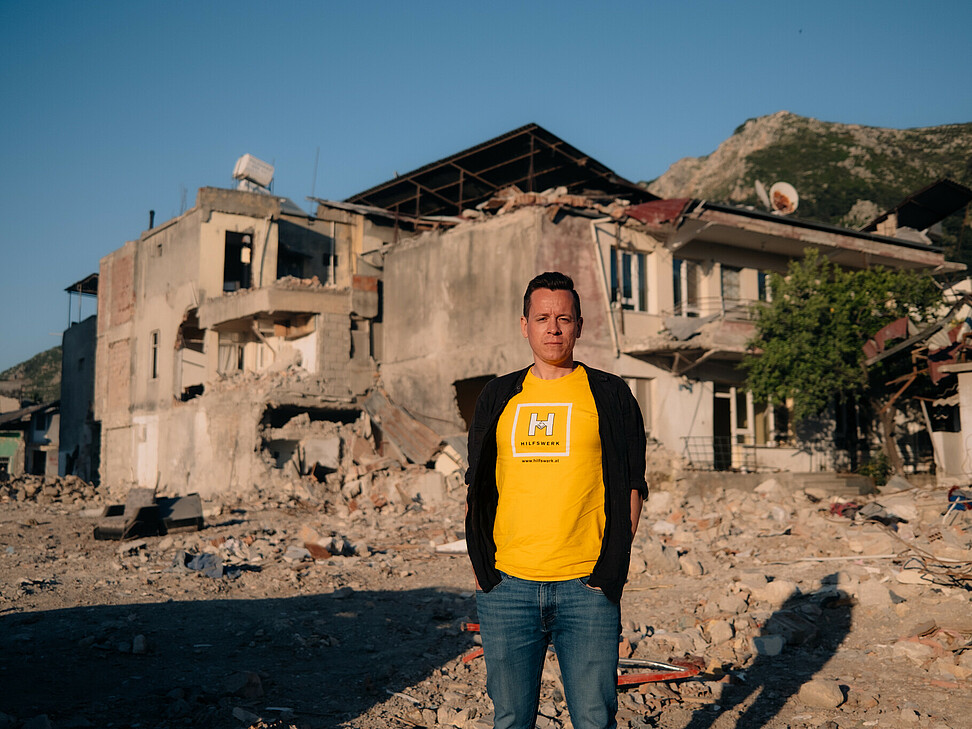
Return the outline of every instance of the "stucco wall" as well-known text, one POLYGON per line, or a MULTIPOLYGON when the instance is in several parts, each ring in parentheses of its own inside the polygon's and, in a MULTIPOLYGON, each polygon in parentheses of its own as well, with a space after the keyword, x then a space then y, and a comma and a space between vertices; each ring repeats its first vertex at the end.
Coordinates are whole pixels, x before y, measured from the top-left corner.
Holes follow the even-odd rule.
POLYGON ((505 373, 529 365, 533 357, 520 329, 523 293, 530 279, 543 271, 558 270, 571 275, 581 298, 584 327, 575 351, 577 360, 627 376, 651 378, 661 374, 658 368, 626 356, 616 357, 600 263, 591 230, 591 219, 564 213, 551 221, 545 208, 528 208, 444 232, 428 233, 389 252, 385 257, 382 381, 391 396, 441 434, 465 429, 456 404, 454 384, 458 380, 505 373))
POLYGON ((160 483, 167 493, 180 494, 198 492, 204 497, 229 492, 250 486, 255 482, 254 471, 260 464, 257 453, 259 448, 258 427, 263 405, 258 399, 250 399, 237 390, 209 394, 174 407, 160 414, 158 428, 167 435, 158 441, 157 465, 160 483))

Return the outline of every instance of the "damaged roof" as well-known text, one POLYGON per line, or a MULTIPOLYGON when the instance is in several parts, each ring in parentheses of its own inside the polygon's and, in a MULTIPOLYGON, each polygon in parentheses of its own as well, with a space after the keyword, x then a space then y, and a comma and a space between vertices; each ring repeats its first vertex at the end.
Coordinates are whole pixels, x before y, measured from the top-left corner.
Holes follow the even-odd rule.
POLYGON ((888 237, 871 232, 858 231, 815 221, 774 214, 753 209, 697 200, 674 199, 652 202, 627 208, 624 213, 643 224, 655 234, 664 236, 673 250, 680 250, 689 243, 726 245, 790 256, 806 247, 813 246, 828 250, 828 257, 839 265, 858 268, 873 265, 925 269, 947 272, 965 270, 964 264, 945 261, 940 246, 888 237))
POLYGON ((78 281, 63 289, 67 292, 72 293, 77 293, 89 295, 97 295, 98 291, 99 273, 93 273, 78 281))
POLYGON ((0 426, 8 426, 12 424, 23 422, 29 422, 31 416, 39 412, 54 410, 59 407, 60 401, 55 400, 49 402, 37 404, 25 407, 18 410, 0 414, 0 426))
POLYGON ((458 214, 488 199, 501 189, 513 185, 525 191, 534 192, 562 186, 574 194, 600 193, 608 197, 622 197, 636 204, 659 199, 645 189, 618 175, 604 165, 538 125, 529 124, 351 196, 345 202, 376 207, 416 217, 458 214))
POLYGON ((876 231, 879 224, 893 215, 897 215, 897 226, 906 227, 921 231, 925 230, 972 202, 972 190, 947 178, 943 178, 905 198, 898 206, 882 214, 860 229, 865 232, 876 231))

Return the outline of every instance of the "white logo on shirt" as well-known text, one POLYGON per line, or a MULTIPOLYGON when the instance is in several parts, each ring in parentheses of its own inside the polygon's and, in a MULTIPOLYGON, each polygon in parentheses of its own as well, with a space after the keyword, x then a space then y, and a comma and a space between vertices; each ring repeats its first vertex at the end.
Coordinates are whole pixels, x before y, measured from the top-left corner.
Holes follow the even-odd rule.
POLYGON ((553 436, 554 418, 554 412, 547 413, 547 420, 540 420, 538 414, 534 412, 535 413, 531 413, 531 417, 528 431, 530 436, 535 436, 538 428, 542 428, 548 436, 553 436))
POLYGON ((535 457, 568 457, 570 453, 570 436, 572 403, 523 403, 517 405, 514 416, 511 437, 512 454, 514 458, 535 457))

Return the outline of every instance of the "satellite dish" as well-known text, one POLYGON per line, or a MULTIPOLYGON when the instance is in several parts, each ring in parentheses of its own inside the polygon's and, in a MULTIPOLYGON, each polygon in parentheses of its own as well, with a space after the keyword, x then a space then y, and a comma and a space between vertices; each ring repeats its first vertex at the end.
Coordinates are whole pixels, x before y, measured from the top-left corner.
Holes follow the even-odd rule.
POLYGON ((776 213, 783 215, 787 215, 796 211, 799 201, 799 197, 794 187, 788 183, 784 182, 777 182, 770 187, 769 195, 772 210, 776 213))
POLYGON ((763 206, 768 210, 772 209, 768 195, 765 187, 760 180, 755 180, 755 187, 756 193, 763 206))

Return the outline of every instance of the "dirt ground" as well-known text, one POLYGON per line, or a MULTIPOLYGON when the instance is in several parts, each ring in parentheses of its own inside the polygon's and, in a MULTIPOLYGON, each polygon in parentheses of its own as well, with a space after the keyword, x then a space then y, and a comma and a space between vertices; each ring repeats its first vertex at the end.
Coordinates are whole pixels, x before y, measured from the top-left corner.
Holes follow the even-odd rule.
MULTIPOLYGON (((49 486, 35 494, 0 492, 0 728, 197 727, 455 727, 477 729, 491 726, 483 660, 462 661, 475 648, 473 635, 460 627, 477 615, 467 557, 435 551, 462 536, 462 499, 458 489, 436 507, 417 503, 363 513, 298 499, 208 504, 204 530, 122 542, 93 539, 95 497, 49 486), (315 560, 303 549, 309 527, 344 555, 315 560), (220 577, 185 567, 187 560, 208 552, 220 577)), ((622 608, 624 655, 663 661, 694 657, 705 669, 696 678, 630 687, 620 693, 619 726, 669 729, 911 727, 954 729, 972 726, 972 580, 972 515, 960 511, 943 524, 946 495, 941 489, 909 489, 856 499, 885 505, 895 531, 875 521, 832 513, 829 495, 789 490, 770 478, 754 491, 700 490, 679 482, 658 484, 645 508, 622 608)), ((570 727, 552 656, 545 674, 538 727, 570 727)))

